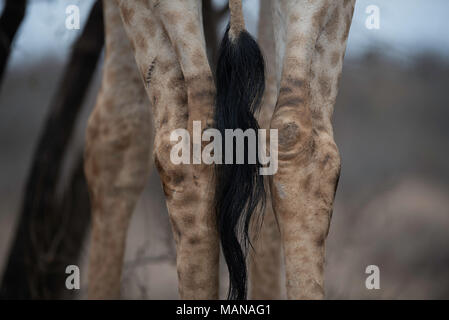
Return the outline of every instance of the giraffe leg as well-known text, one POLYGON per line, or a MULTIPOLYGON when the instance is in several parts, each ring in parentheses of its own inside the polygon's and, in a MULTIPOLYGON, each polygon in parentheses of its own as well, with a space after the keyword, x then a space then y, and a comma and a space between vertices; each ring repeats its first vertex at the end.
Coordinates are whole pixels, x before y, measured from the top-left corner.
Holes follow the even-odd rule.
MULTIPOLYGON (((272 300, 281 298, 281 241, 278 227, 272 207, 270 198, 267 198, 263 222, 255 237, 253 235, 252 242, 255 249, 250 251, 249 264, 250 298, 254 300, 272 300)), ((269 192, 266 197, 270 197, 269 192)))
MULTIPOLYGON (((266 189, 267 195, 267 200, 265 209, 263 222, 259 231, 255 225, 252 231, 256 230, 257 234, 251 238, 255 249, 250 251, 249 268, 250 298, 256 300, 279 299, 281 295, 281 243, 279 230, 272 207, 270 191, 266 189)), ((277 94, 277 88, 275 74, 275 56, 274 37, 271 10, 271 0, 262 0, 260 4, 258 40, 259 44, 264 55, 266 66, 266 83, 264 96, 260 114, 258 121, 262 129, 269 129, 271 119, 276 102, 277 94)))
MULTIPOLYGON (((192 121, 201 121, 203 130, 211 123, 214 91, 212 76, 207 60, 202 29, 200 1, 128 1, 118 1, 126 32, 134 47, 137 64, 145 81, 148 96, 152 102, 155 131, 154 157, 156 167, 160 174, 176 244, 179 291, 182 299, 218 299, 218 271, 219 245, 212 205, 213 201, 213 166, 201 164, 174 164, 170 157, 172 148, 178 141, 172 142, 169 135, 177 129, 187 129, 192 138, 192 121)), ((192 144, 194 152, 199 145, 192 144)))
POLYGON ((97 103, 89 119, 86 137, 85 162, 85 171, 91 196, 93 223, 89 267, 89 279, 88 297, 95 299, 119 298, 121 272, 128 224, 136 202, 146 183, 150 167, 151 124, 149 110, 149 103, 135 65, 130 44, 122 26, 118 10, 110 5, 110 1, 105 1, 104 9, 106 36, 106 53, 101 90, 97 99, 97 103))
POLYGON ((332 135, 331 116, 338 89, 338 79, 341 72, 347 37, 352 17, 354 1, 334 1, 321 0, 311 3, 303 1, 281 0, 273 3, 273 12, 275 18, 277 73, 280 84, 278 100, 271 122, 271 128, 278 130, 279 141, 278 160, 278 172, 271 178, 271 191, 274 211, 278 215, 285 258, 287 289, 287 296, 291 299, 320 299, 324 297, 324 284, 323 274, 325 241, 329 228, 334 198, 340 171, 340 157, 332 135))

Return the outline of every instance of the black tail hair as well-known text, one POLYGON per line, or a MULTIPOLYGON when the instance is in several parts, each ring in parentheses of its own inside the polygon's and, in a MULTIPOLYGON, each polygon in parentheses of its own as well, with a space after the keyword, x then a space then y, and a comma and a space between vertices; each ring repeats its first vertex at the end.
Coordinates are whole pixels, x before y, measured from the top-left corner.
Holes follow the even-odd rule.
MULTIPOLYGON (((259 173, 260 163, 248 164, 248 141, 245 141, 245 164, 235 164, 235 147, 234 151, 234 164, 225 164, 225 155, 222 151, 222 164, 216 166, 216 181, 215 204, 218 228, 223 252, 229 272, 229 282, 228 299, 246 300, 247 286, 247 275, 246 260, 247 250, 250 243, 249 230, 250 219, 254 212, 261 212, 265 202, 265 193, 263 177, 259 173)), ((238 35, 231 36, 229 24, 220 47, 216 73, 216 80, 217 92, 216 96, 215 121, 216 128, 222 133, 222 150, 224 150, 225 129, 255 129, 257 134, 258 124, 254 114, 259 110, 265 86, 264 65, 264 59, 257 43, 245 29, 241 29, 238 35)))

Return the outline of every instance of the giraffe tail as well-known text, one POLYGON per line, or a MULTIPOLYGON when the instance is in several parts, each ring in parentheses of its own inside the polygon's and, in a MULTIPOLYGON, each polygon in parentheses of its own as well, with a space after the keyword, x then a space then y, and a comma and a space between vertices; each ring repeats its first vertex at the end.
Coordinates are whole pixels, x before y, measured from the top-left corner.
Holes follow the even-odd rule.
MULTIPOLYGON (((245 29, 241 0, 229 0, 229 6, 231 18, 220 47, 216 73, 216 84, 217 88, 214 120, 216 127, 222 134, 222 146, 225 147, 225 129, 254 130, 256 139, 259 126, 254 114, 259 110, 265 85, 264 66, 264 60, 258 44, 245 29)), ((229 272, 229 282, 228 299, 246 300, 247 286, 247 272, 246 261, 247 249, 250 244, 248 232, 250 220, 254 213, 262 212, 265 201, 265 194, 263 176, 259 175, 260 162, 251 164, 248 157, 249 143, 249 137, 245 140, 244 164, 236 164, 236 143, 233 141, 233 164, 226 164, 223 155, 222 164, 216 165, 216 181, 215 204, 219 234, 223 252, 229 272)))

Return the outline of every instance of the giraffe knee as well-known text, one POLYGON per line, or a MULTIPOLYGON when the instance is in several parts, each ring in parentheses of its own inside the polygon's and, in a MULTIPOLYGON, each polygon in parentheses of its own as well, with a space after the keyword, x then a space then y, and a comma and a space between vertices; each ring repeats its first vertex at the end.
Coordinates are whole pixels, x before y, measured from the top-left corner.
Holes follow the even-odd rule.
POLYGON ((316 156, 316 172, 319 173, 320 191, 316 191, 315 193, 319 194, 322 199, 328 207, 332 207, 336 192, 340 176, 341 168, 341 159, 337 145, 331 136, 327 134, 322 134, 318 136, 316 156))
POLYGON ((296 154, 302 150, 311 140, 311 125, 307 119, 301 119, 300 115, 296 112, 279 110, 274 115, 271 121, 271 129, 277 130, 278 134, 278 151, 280 156, 291 154, 296 154))
POLYGON ((169 216, 175 239, 179 245, 181 243, 187 247, 198 247, 210 243, 211 239, 214 239, 215 229, 210 227, 210 221, 208 221, 194 212, 190 212, 181 210, 169 210, 169 216))

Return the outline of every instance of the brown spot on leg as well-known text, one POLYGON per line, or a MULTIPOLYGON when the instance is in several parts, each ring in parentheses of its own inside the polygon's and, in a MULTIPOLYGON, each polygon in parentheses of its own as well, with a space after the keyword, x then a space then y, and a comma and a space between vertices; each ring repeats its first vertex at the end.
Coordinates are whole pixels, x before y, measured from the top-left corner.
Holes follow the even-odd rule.
POLYGON ((169 11, 164 14, 166 21, 170 24, 174 25, 178 23, 179 23, 180 20, 182 20, 183 15, 181 12, 173 11, 169 11))
POLYGON ((334 41, 336 39, 337 33, 339 29, 338 26, 340 14, 340 8, 341 7, 337 6, 330 16, 329 20, 326 25, 325 29, 325 33, 326 33, 330 41, 334 41))
POLYGON ((288 97, 285 99, 280 99, 277 106, 278 110, 279 108, 288 107, 295 107, 300 105, 304 103, 304 101, 302 97, 296 96, 291 96, 293 97, 288 97))
POLYGON ((147 49, 147 42, 143 35, 139 33, 137 33, 135 37, 135 41, 136 47, 144 51, 147 49))
POLYGON ((313 22, 315 26, 319 28, 319 27, 323 26, 323 24, 329 9, 329 4, 327 3, 319 9, 315 14, 313 18, 313 22))
POLYGON ((183 173, 179 172, 174 172, 173 175, 172 180, 175 185, 177 185, 184 181, 185 178, 183 173))
POLYGON ((211 90, 209 90, 205 89, 207 90, 202 90, 195 92, 192 94, 192 98, 199 100, 209 99, 214 97, 215 96, 215 92, 211 90))
POLYGON ((127 135, 124 135, 115 141, 114 148, 117 150, 115 151, 120 151, 125 150, 129 148, 131 143, 131 136, 127 135))
POLYGON ((179 76, 171 78, 169 82, 168 87, 171 90, 176 90, 183 89, 185 85, 184 78, 182 74, 179 75, 179 76))
POLYGON ((168 72, 173 69, 177 68, 178 66, 179 65, 175 62, 171 61, 160 61, 158 65, 159 65, 160 69, 162 74, 164 74, 168 72))
POLYGON ((122 5, 120 6, 123 22, 128 25, 131 24, 131 21, 134 16, 135 12, 133 8, 130 8, 125 5, 122 5))
POLYGON ((192 58, 192 62, 194 65, 196 67, 200 69, 203 67, 204 67, 205 62, 207 61, 203 53, 200 49, 197 49, 194 53, 192 58))
POLYGON ((319 110, 313 110, 312 113, 312 119, 316 121, 317 122, 319 122, 323 120, 323 117, 322 110, 318 109, 319 110))
POLYGON ((188 241, 189 241, 189 244, 194 245, 196 245, 200 243, 201 241, 201 239, 199 237, 195 236, 191 236, 188 241))
MULTIPOLYGON (((181 106, 187 105, 188 101, 187 93, 185 91, 181 93, 179 93, 176 97, 176 98, 178 105, 183 105, 181 106)), ((186 110, 187 118, 185 119, 188 119, 188 114, 186 110)), ((182 114, 181 117, 182 119, 184 116, 184 114, 182 114)))
POLYGON ((302 188, 305 190, 309 190, 311 185, 312 175, 313 174, 308 174, 303 183, 302 188))
POLYGON ((150 5, 149 0, 137 0, 137 2, 145 6, 145 8, 150 9, 150 5))
POLYGON ((211 84, 213 84, 213 77, 209 73, 205 75, 204 73, 201 73, 186 77, 185 81, 187 86, 190 87, 194 88, 207 87, 211 87, 211 84))
POLYGON ((304 86, 305 82, 303 79, 287 77, 287 82, 292 86, 298 88, 300 88, 304 86))
POLYGON ((290 17, 290 23, 293 24, 298 23, 300 19, 299 15, 297 14, 292 14, 290 17))
POLYGON ((338 51, 334 51, 331 56, 331 63, 332 67, 336 67, 340 60, 340 52, 338 51))
POLYGON ((195 215, 191 214, 186 214, 188 215, 183 216, 182 220, 185 227, 187 228, 191 228, 195 225, 196 219, 195 215))
POLYGON ((327 76, 321 76, 319 80, 320 92, 322 96, 322 97, 327 98, 331 93, 331 79, 327 76))
POLYGON ((287 94, 292 92, 292 89, 288 86, 282 86, 279 91, 280 96, 282 94, 287 94))
POLYGON ((279 141, 279 145, 284 146, 289 145, 299 140, 299 128, 297 124, 293 122, 289 122, 291 123, 286 123, 279 131, 279 135, 278 137, 279 141))
POLYGON ((186 25, 186 26, 185 30, 193 35, 197 35, 198 31, 198 28, 196 23, 194 22, 196 21, 189 21, 186 25))
POLYGON ((156 35, 156 29, 157 27, 153 20, 149 18, 145 18, 144 21, 145 27, 149 37, 154 38, 156 35))

